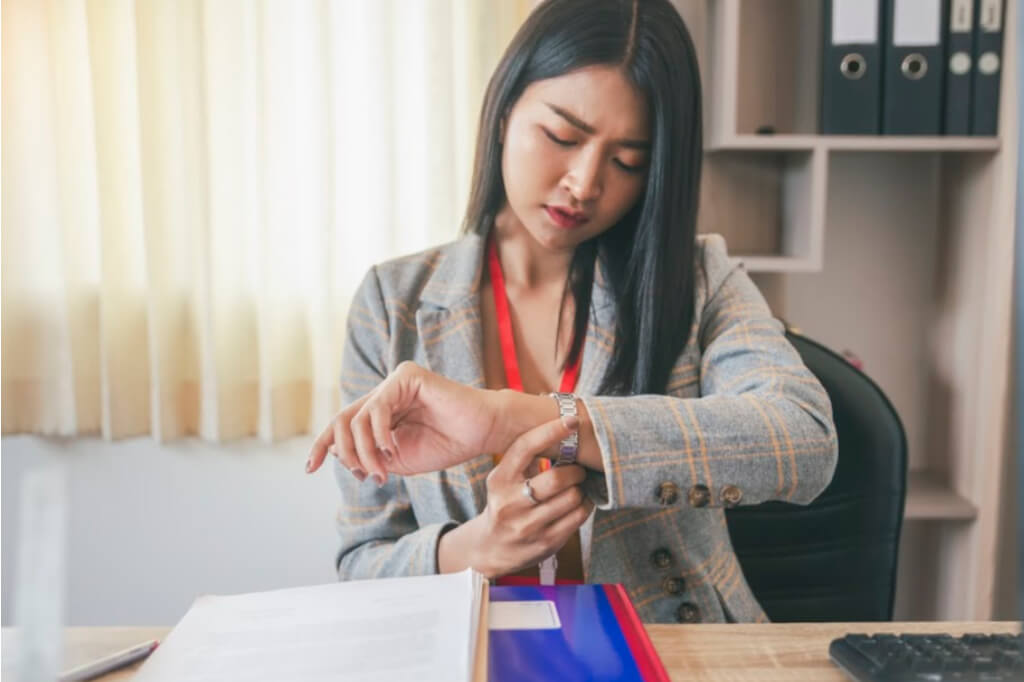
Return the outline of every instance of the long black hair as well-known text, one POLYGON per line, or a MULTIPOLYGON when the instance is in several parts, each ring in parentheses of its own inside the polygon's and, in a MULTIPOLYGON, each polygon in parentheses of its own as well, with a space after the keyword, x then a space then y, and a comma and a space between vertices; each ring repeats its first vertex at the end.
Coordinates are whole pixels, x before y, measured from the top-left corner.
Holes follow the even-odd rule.
POLYGON ((646 187, 636 204, 610 229, 577 247, 571 262, 567 287, 576 301, 573 342, 567 361, 571 364, 582 352, 596 261, 601 260, 618 308, 613 353, 599 392, 606 394, 664 393, 673 365, 689 338, 694 316, 694 255, 702 150, 701 91, 698 66, 692 40, 679 14, 668 0, 547 0, 535 8, 510 43, 488 85, 482 109, 469 202, 463 225, 464 232, 487 233, 506 198, 501 169, 500 125, 528 84, 593 65, 617 66, 646 99, 650 118, 651 148, 646 187))

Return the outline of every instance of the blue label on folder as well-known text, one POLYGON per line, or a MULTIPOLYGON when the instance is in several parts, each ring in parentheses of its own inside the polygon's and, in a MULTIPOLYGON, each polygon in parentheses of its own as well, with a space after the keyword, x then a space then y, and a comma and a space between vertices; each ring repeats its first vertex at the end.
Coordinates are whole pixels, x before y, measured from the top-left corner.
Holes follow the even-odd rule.
POLYGON ((643 677, 634 660, 625 636, 602 585, 562 585, 556 586, 491 586, 490 597, 491 602, 551 600, 556 605, 562 629, 527 630, 495 630, 489 632, 489 679, 493 682, 536 680, 642 681, 643 677))

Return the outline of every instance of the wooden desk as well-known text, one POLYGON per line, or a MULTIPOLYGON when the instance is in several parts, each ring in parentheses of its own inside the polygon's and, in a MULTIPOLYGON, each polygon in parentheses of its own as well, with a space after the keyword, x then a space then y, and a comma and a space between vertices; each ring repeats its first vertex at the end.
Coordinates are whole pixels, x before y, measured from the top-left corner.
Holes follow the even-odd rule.
MULTIPOLYGON (((678 680, 721 681, 846 682, 846 678, 829 661, 827 652, 829 641, 848 632, 913 632, 962 634, 969 632, 1020 633, 1020 622, 980 623, 929 622, 924 623, 683 625, 648 625, 651 638, 672 678, 678 680)), ((67 668, 152 638, 162 639, 170 629, 165 627, 79 627, 66 629, 67 668)), ((3 628, 3 679, 12 679, 16 668, 15 650, 17 635, 9 628, 3 628)), ((126 681, 131 679, 134 667, 101 678, 102 682, 126 681)))

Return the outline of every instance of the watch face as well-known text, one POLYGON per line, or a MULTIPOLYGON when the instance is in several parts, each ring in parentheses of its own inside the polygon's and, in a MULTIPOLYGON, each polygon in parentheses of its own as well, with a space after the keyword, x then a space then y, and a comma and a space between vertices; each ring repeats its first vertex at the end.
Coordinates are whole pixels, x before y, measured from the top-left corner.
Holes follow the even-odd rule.
POLYGON ((578 434, 573 434, 562 441, 560 445, 558 464, 563 465, 572 464, 576 462, 578 453, 578 434))

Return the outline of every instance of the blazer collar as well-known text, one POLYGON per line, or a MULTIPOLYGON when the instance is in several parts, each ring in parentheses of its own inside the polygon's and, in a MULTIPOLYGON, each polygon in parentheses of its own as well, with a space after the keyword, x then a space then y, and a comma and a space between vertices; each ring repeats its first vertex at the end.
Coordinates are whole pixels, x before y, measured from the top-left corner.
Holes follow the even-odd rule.
POLYGON ((432 274, 419 295, 422 301, 441 308, 450 309, 460 308, 468 303, 476 305, 481 283, 481 276, 485 253, 486 237, 474 233, 463 237, 439 251, 439 259, 432 274))

